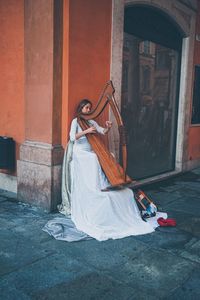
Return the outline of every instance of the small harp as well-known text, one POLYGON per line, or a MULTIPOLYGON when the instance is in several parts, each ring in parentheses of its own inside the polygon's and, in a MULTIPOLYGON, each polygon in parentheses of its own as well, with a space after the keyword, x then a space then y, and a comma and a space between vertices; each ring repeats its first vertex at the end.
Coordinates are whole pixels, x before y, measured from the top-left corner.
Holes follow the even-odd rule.
POLYGON ((133 182, 131 178, 126 174, 127 162, 127 154, 125 133, 125 129, 123 123, 114 95, 115 90, 113 86, 112 81, 108 81, 105 86, 96 107, 90 113, 86 114, 81 113, 78 117, 78 122, 82 129, 82 130, 86 130, 90 126, 88 122, 89 120, 97 118, 103 111, 108 104, 109 104, 117 121, 120 139, 120 144, 122 156, 122 166, 117 162, 113 156, 100 139, 97 134, 87 134, 87 138, 93 150, 96 154, 98 158, 100 164, 111 186, 106 189, 116 189, 125 187, 133 182))

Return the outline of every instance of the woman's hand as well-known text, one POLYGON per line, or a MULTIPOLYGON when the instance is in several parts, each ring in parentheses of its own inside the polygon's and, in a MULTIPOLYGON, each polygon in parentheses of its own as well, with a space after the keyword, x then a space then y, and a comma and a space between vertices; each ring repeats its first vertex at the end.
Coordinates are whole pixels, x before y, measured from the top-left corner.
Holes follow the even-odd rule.
POLYGON ((92 126, 87 129, 78 133, 76 133, 75 138, 76 136, 76 140, 77 140, 81 137, 89 133, 96 133, 97 130, 96 129, 94 126, 92 126))
POLYGON ((93 126, 92 126, 87 129, 85 131, 86 135, 88 133, 96 133, 97 131, 95 127, 93 126))
POLYGON ((106 128, 104 130, 104 134, 107 134, 112 126, 112 122, 110 121, 106 121, 105 124, 106 128))
POLYGON ((106 128, 110 129, 112 126, 112 122, 110 121, 106 121, 105 124, 106 128))

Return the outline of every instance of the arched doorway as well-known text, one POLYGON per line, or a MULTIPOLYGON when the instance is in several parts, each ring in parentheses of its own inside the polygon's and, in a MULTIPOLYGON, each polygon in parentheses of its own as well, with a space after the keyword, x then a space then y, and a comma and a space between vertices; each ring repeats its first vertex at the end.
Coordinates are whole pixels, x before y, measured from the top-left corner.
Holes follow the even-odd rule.
POLYGON ((167 172, 175 170, 177 123, 179 81, 180 73, 180 62, 183 36, 181 30, 164 14, 159 10, 149 6, 133 5, 125 8, 124 23, 124 35, 122 75, 121 111, 126 126, 128 145, 128 173, 132 178, 139 179, 150 177, 167 172))

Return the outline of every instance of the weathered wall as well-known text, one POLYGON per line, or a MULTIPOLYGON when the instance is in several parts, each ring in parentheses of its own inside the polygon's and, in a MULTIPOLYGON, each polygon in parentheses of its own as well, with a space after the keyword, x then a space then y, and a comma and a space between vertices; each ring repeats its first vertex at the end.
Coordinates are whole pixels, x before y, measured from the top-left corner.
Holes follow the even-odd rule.
MULTIPOLYGON (((19 145, 24 141, 24 0, 0 0, 0 34, 1 38, 0 55, 0 64, 1 68, 0 77, 0 102, 1 106, 0 113, 0 135, 4 135, 13 137, 17 144, 16 151, 16 155, 18 159, 19 145)), ((0 172, 4 172, 1 169, 0 172)))
MULTIPOLYGON (((193 125, 195 126, 191 126, 189 130, 189 146, 188 148, 189 160, 193 160, 198 159, 200 158, 200 125, 193 125)), ((196 65, 200 65, 200 41, 195 40, 194 59, 194 66, 196 65)), ((200 1, 198 1, 198 11, 196 23, 196 33, 199 37, 200 35, 200 1)), ((191 101, 191 107, 192 105, 192 99, 191 101)))
MULTIPOLYGON (((68 110, 67 116, 63 110, 63 116, 65 115, 63 122, 63 146, 65 146, 70 123, 74 115, 75 109, 81 98, 89 98, 95 103, 97 100, 104 85, 110 78, 110 68, 111 34, 111 10, 112 0, 83 0, 74 0, 69 2, 69 69, 68 94, 69 104, 66 105, 67 97, 63 98, 64 101, 63 108, 68 110)), ((66 72, 67 64, 63 66, 63 71, 66 72)), ((65 43, 67 52, 68 44, 65 43)), ((66 32, 67 30, 67 24, 65 24, 66 32)), ((66 84, 63 80, 63 86, 66 84)))

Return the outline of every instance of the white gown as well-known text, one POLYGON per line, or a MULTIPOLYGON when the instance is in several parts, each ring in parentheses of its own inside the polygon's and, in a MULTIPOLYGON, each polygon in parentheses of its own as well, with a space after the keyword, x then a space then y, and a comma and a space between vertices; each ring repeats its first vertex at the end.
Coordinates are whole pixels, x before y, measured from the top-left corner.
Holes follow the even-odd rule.
MULTIPOLYGON (((77 119, 73 119, 70 132, 70 140, 74 142, 71 166, 71 176, 72 180, 71 191, 71 217, 77 228, 79 230, 100 241, 110 239, 116 239, 126 237, 132 235, 137 235, 150 233, 154 231, 155 226, 144 221, 141 218, 139 210, 135 201, 133 193, 131 189, 126 188, 122 190, 105 192, 101 190, 109 184, 102 170, 96 155, 92 150, 92 149, 85 135, 77 140, 75 138, 75 134, 81 131, 81 129, 77 122, 77 119)), ((96 127, 98 133, 103 134, 103 128, 98 125, 95 121, 91 120, 90 124, 96 127)))

